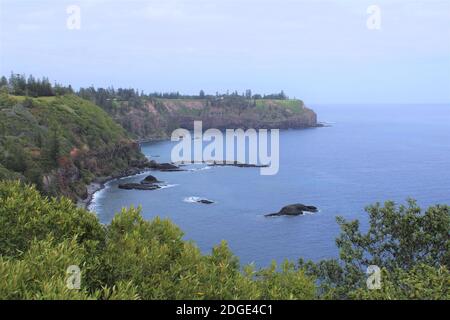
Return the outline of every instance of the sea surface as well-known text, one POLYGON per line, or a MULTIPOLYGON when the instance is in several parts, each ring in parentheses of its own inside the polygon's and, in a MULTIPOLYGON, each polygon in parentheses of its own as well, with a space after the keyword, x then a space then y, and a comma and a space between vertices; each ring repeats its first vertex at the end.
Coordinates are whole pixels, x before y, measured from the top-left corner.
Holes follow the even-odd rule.
MULTIPOLYGON (((149 220, 157 216, 172 219, 185 233, 185 239, 194 241, 204 253, 208 253, 213 246, 225 239, 243 264, 253 262, 260 267, 268 266, 272 260, 280 262, 286 258, 295 261, 299 258, 317 260, 338 256, 335 240, 340 231, 335 218, 340 215, 347 219, 360 219, 363 229, 367 224, 367 216, 364 209, 367 205, 388 200, 404 203, 408 197, 416 199, 421 206, 425 207, 436 204, 450 204, 450 105, 319 105, 311 107, 317 112, 319 120, 331 126, 301 130, 288 130, 280 132, 280 168, 278 174, 273 176, 262 176, 258 168, 188 166, 185 172, 149 172, 165 183, 164 189, 153 191, 122 190, 117 187, 119 183, 138 182, 144 178, 145 174, 109 182, 104 189, 95 194, 90 210, 96 211, 102 223, 109 223, 115 213, 123 207, 142 205, 142 215, 149 220), (302 203, 319 207, 318 213, 294 217, 264 217, 265 214, 279 211, 284 205, 302 203), (196 203, 197 198, 210 199, 216 203, 208 205, 196 203)), ((145 154, 159 162, 170 162, 170 154, 175 142, 163 141, 143 144, 142 149, 145 154)))

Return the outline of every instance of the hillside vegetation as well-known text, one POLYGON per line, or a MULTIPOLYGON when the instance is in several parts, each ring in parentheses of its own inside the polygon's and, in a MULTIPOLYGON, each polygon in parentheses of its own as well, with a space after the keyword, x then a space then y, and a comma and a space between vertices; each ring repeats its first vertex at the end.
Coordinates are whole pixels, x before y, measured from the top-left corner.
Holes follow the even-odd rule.
POLYGON ((208 254, 203 256, 194 243, 184 241, 182 231, 168 220, 144 221, 138 209, 121 210, 108 226, 100 224, 94 214, 78 208, 68 199, 46 199, 32 187, 12 181, 0 183, 0 292, 0 299, 450 299, 449 244, 448 232, 450 225, 449 207, 443 206, 431 207, 425 213, 412 202, 402 208, 388 202, 384 207, 377 205, 369 208, 370 226, 368 233, 360 233, 357 221, 351 222, 340 221, 342 233, 336 242, 340 252, 340 259, 318 262, 286 262, 260 270, 251 265, 242 266, 223 241, 208 254), (377 264, 381 270, 381 289, 369 290, 366 285, 366 267, 371 264, 377 264), (81 272, 79 290, 67 285, 75 283, 67 272, 69 266, 77 266, 81 272))
POLYGON ((61 96, 31 98, 23 96, 14 96, 1 91, 0 96, 0 179, 19 179, 36 184, 40 190, 50 195, 57 195, 62 194, 73 198, 86 196, 86 185, 96 177, 108 176, 116 174, 143 160, 137 144, 130 139, 124 129, 110 118, 107 113, 97 106, 72 94, 61 96))
POLYGON ((180 128, 192 129, 195 120, 203 121, 203 128, 233 129, 238 128, 265 128, 270 129, 305 128, 318 126, 317 116, 312 110, 307 108, 301 100, 289 99, 282 94, 265 96, 257 95, 250 96, 240 95, 236 93, 216 95, 182 96, 176 94, 146 95, 138 92, 133 89, 101 89, 89 88, 80 90, 79 95, 99 105, 136 138, 141 140, 170 137, 171 132, 175 129, 180 128))

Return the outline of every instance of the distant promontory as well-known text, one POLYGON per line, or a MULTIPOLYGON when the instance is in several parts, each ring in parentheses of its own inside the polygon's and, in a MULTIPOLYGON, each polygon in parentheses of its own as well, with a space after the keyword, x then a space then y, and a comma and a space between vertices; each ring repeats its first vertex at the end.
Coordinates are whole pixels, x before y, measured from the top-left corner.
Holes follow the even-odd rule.
POLYGON ((100 106, 137 139, 142 141, 168 138, 173 130, 179 128, 192 129, 194 121, 202 121, 204 129, 212 128, 223 129, 249 128, 260 129, 292 129, 318 127, 316 112, 306 107, 302 100, 287 98, 283 92, 265 96, 246 93, 239 95, 238 93, 209 95, 201 94, 197 96, 183 96, 175 93, 171 94, 139 94, 132 89, 126 92, 112 89, 102 89, 92 90, 81 89, 79 95, 84 98, 90 100, 100 106))

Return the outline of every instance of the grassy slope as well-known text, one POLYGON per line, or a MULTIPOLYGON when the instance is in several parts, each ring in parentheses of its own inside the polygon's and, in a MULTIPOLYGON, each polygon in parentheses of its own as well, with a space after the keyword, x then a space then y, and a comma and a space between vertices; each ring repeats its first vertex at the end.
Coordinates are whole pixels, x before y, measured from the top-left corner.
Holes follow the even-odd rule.
POLYGON ((295 113, 300 113, 304 111, 304 105, 302 101, 300 100, 296 100, 292 99, 288 100, 271 100, 259 99, 261 100, 256 100, 256 105, 257 109, 263 111, 267 110, 271 106, 277 107, 281 109, 286 109, 291 111, 295 113))
POLYGON ((85 184, 90 182, 94 177, 111 175, 127 168, 131 161, 142 159, 140 153, 123 128, 112 120, 107 113, 97 106, 74 95, 54 97, 29 98, 0 94, 0 178, 15 178, 20 177, 24 180, 35 183, 50 194, 57 194, 61 193, 72 197, 85 195, 85 184))

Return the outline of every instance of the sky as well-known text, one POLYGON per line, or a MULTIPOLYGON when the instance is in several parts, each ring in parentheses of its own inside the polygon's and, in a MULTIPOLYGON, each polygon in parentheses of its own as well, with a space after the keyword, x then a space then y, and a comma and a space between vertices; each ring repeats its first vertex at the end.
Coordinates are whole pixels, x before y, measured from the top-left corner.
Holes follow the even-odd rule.
POLYGON ((284 91, 291 97, 302 98, 307 104, 450 103, 450 0, 176 0, 53 0, 0 0, 0 73, 8 76, 11 72, 47 76, 53 81, 78 87, 133 87, 147 92, 162 91, 177 91, 187 94, 197 94, 202 89, 208 93, 251 89, 255 92, 266 93, 284 91), (80 9, 79 19, 66 9, 73 4, 80 9), (376 11, 367 10, 375 4, 376 11))

